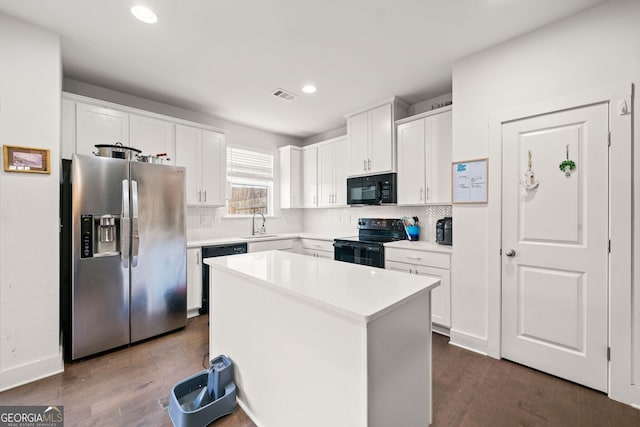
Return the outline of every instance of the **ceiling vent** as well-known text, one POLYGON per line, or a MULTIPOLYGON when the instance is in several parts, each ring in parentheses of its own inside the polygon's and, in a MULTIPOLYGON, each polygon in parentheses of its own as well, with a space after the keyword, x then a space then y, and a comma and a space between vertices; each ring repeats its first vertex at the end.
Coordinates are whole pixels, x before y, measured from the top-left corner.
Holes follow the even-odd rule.
POLYGON ((297 97, 297 95, 296 95, 280 88, 271 93, 273 96, 289 101, 294 101, 297 97))

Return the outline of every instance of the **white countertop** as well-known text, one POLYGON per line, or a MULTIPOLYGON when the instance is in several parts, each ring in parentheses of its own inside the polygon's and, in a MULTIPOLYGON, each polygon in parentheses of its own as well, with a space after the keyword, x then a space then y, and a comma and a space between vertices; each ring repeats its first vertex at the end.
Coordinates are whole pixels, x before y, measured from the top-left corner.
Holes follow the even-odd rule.
MULTIPOLYGON (((328 241, 333 242, 334 239, 358 240, 357 235, 346 236, 326 235, 300 232, 302 233, 295 233, 269 234, 255 238, 246 237, 230 237, 210 239, 194 240, 187 241, 187 248, 196 248, 206 246, 232 244, 232 243, 255 242, 273 240, 291 239, 302 238, 328 241)), ((434 242, 424 241, 413 241, 403 240, 399 241, 386 243, 383 246, 396 248, 449 253, 453 253, 452 246, 438 244, 434 242)))
POLYGON ((328 311, 364 323, 369 323, 423 292, 427 292, 440 284, 439 279, 427 276, 411 275, 405 273, 280 251, 267 251, 226 257, 209 258, 204 261, 213 268, 222 270, 260 285, 266 286, 328 311))
POLYGON ((207 246, 237 243, 287 239, 306 238, 320 240, 333 241, 336 236, 331 236, 308 233, 304 233, 286 233, 266 234, 265 236, 255 235, 259 237, 240 236, 219 238, 209 239, 193 240, 187 241, 187 248, 193 248, 207 246))
POLYGON ((387 247, 406 249, 410 249, 423 251, 427 251, 449 253, 449 254, 453 253, 453 248, 449 245, 441 245, 435 242, 423 241, 418 240, 418 241, 401 240, 401 241, 390 242, 383 245, 387 247))

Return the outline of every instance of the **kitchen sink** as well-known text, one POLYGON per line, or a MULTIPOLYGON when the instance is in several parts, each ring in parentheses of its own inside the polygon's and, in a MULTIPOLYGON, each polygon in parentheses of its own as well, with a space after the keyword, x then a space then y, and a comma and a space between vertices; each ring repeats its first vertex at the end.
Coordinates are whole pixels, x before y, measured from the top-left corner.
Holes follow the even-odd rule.
POLYGON ((250 235, 241 237, 244 239, 251 239, 270 238, 276 237, 279 235, 277 234, 257 234, 253 235, 250 235))

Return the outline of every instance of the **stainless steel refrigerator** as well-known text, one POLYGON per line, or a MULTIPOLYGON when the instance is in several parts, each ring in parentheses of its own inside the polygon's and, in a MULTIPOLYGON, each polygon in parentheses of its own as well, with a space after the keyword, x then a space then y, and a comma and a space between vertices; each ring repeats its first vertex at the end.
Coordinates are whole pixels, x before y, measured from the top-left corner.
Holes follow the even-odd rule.
POLYGON ((61 213, 62 221, 61 256, 61 315, 66 359, 73 360, 155 336, 185 326, 186 322, 186 237, 185 214, 185 172, 184 168, 111 158, 74 155, 71 162, 63 160, 63 172, 61 213))

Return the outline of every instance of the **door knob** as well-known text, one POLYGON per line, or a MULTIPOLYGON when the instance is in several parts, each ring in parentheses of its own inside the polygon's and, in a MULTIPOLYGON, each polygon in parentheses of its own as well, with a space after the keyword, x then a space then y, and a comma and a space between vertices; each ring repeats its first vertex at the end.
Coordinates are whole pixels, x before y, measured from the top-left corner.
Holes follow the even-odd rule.
POLYGON ((515 250, 511 249, 509 249, 505 251, 505 255, 508 257, 514 257, 516 254, 515 250))

